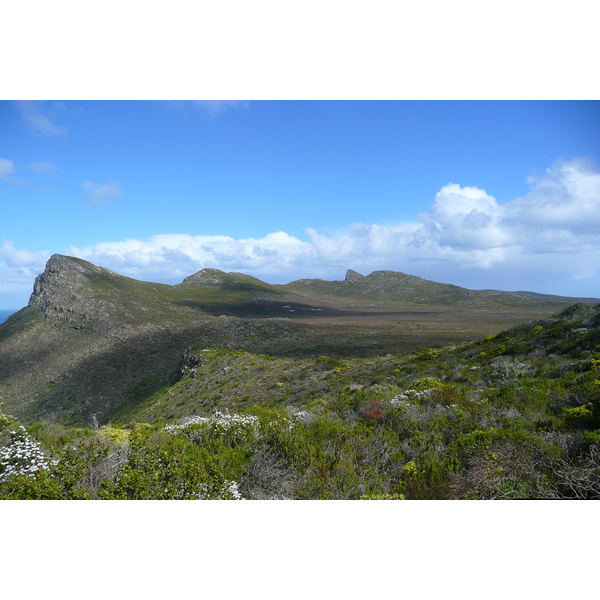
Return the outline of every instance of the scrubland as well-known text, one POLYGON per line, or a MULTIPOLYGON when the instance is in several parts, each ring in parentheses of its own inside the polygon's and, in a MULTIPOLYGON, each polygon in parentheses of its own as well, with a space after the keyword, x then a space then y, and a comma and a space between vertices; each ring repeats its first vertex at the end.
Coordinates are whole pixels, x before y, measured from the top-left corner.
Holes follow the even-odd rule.
POLYGON ((25 425, 9 415, 0 413, 0 499, 399 499, 600 499, 600 306, 574 304, 552 316, 532 321, 474 341, 410 352, 366 356, 273 356, 237 349, 194 346, 185 354, 175 381, 114 411, 111 422, 99 423, 94 416, 87 427, 70 427, 45 419, 25 425))

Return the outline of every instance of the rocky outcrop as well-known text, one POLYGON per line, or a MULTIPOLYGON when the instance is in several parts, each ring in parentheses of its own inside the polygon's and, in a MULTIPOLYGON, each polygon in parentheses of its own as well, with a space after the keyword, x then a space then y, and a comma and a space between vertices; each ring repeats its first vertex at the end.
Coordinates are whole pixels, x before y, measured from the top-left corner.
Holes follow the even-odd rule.
POLYGON ((353 282, 363 278, 364 276, 361 274, 351 269, 348 269, 346 273, 345 280, 346 281, 353 282))
POLYGON ((183 280, 182 284, 190 285, 194 284, 208 286, 222 286, 227 280, 228 274, 221 270, 213 268, 206 268, 187 277, 183 280))
POLYGON ((81 292, 87 289, 92 271, 108 271, 79 259, 55 254, 48 261, 44 272, 36 277, 33 290, 28 303, 29 307, 36 307, 41 309, 45 317, 58 321, 62 321, 75 328, 80 329, 85 327, 89 317, 81 303, 81 292))

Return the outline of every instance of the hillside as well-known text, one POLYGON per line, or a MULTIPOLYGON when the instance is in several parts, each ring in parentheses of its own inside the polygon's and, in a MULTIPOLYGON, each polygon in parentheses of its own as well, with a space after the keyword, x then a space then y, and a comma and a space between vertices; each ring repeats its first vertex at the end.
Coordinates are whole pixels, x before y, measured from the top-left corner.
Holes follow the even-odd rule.
POLYGON ((123 405, 114 422, 101 426, 93 419, 89 427, 68 428, 46 421, 23 428, 11 415, 0 412, 0 499, 545 499, 600 499, 600 306, 574 304, 547 318, 528 322, 479 340, 412 353, 354 358, 272 356, 236 350, 195 347, 186 352, 174 382, 139 402, 123 405))
POLYGON ((290 360, 286 369, 293 371, 294 360, 311 360, 318 356, 363 357, 401 353, 459 343, 495 333, 513 325, 553 314, 565 299, 524 293, 472 291, 399 273, 380 271, 364 277, 354 272, 343 283, 306 280, 285 285, 271 285, 246 275, 206 268, 174 286, 138 281, 76 258, 54 255, 36 280, 29 305, 0 325, 0 394, 8 411, 28 424, 41 418, 69 424, 89 425, 93 417, 103 424, 137 405, 143 405, 159 391, 178 380, 191 348, 229 349, 290 360))
POLYGON ((498 305, 527 307, 556 306, 556 302, 573 302, 596 303, 599 299, 589 298, 573 298, 528 292, 508 292, 493 290, 471 290, 454 285, 434 282, 415 276, 393 271, 375 271, 365 277, 355 271, 349 270, 344 281, 329 281, 310 279, 297 280, 281 287, 292 292, 332 298, 368 299, 386 302, 400 302, 414 304, 426 304, 477 307, 489 307, 494 304, 498 305))
MULTIPOLYGON (((261 406, 280 407, 317 407, 332 401, 344 390, 388 389, 395 390, 409 389, 417 379, 432 377, 440 381, 469 383, 470 388, 485 382, 494 371, 505 367, 507 382, 513 378, 509 375, 511 367, 518 378, 526 372, 559 380, 568 371, 580 372, 600 367, 600 305, 586 308, 583 304, 571 305, 553 317, 525 323, 480 340, 407 354, 390 354, 365 358, 336 358, 325 356, 310 358, 277 357, 236 350, 195 347, 187 351, 180 366, 177 381, 140 403, 124 407, 115 420, 127 425, 136 422, 167 422, 194 414, 209 414, 215 410, 245 410, 260 401, 261 406), (518 373, 517 363, 524 365, 522 373, 518 373)), ((547 386, 538 381, 540 389, 547 386)))

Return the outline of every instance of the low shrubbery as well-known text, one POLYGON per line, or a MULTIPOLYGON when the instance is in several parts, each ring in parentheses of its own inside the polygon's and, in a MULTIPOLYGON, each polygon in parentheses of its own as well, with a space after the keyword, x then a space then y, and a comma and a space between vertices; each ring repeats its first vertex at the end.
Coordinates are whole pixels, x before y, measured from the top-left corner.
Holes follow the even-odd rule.
POLYGON ((47 457, 43 452, 39 443, 31 439, 22 425, 17 428, 9 432, 9 436, 7 444, 0 449, 0 483, 7 482, 13 478, 20 475, 28 476, 33 475, 41 469, 47 471, 49 467, 47 457))
MULTIPOLYGON (((287 379, 284 387, 332 374, 331 384, 314 393, 300 406, 250 406, 232 413, 221 408, 182 418, 174 423, 109 424, 103 427, 71 429, 48 423, 24 427, 0 412, 0 498, 10 499, 444 499, 600 498, 600 346, 594 309, 576 307, 543 324, 523 326, 476 343, 408 356, 388 356, 362 361, 318 358, 312 371, 303 367, 298 380, 287 379), (494 356, 501 345, 506 349, 522 348, 523 354, 494 356), (550 353, 559 344, 568 349, 564 355, 550 353), (350 376, 366 383, 347 384, 350 376)), ((224 352, 220 356, 229 361, 232 352, 224 352)))

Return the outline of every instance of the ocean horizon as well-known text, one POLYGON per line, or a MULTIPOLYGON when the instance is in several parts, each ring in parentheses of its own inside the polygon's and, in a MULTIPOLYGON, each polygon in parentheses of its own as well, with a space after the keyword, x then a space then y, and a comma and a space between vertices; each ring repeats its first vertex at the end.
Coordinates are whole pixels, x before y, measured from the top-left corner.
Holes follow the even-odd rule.
POLYGON ((9 316, 13 314, 19 310, 20 309, 0 309, 0 324, 7 320, 9 316))

